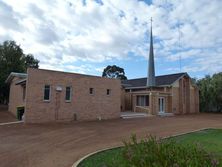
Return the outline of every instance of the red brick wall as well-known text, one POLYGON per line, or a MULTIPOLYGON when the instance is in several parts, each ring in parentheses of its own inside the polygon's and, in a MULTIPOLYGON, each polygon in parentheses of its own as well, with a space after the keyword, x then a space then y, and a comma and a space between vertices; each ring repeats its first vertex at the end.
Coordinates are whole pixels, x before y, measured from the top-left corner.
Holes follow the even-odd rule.
POLYGON ((24 106, 25 104, 25 100, 23 100, 23 87, 20 85, 16 85, 15 83, 20 80, 21 80, 21 78, 15 77, 14 78, 11 82, 10 87, 9 102, 8 107, 8 111, 9 111, 14 115, 16 116, 17 107, 20 106, 24 106))
POLYGON ((76 114, 77 120, 94 120, 99 118, 104 119, 119 118, 120 114, 120 108, 121 94, 120 81, 116 79, 111 79, 91 76, 78 74, 70 73, 59 72, 46 70, 28 69, 27 92, 26 102, 25 121, 28 122, 46 122, 58 120, 73 120, 76 114), (51 88, 50 102, 43 101, 44 87, 47 83, 51 88), (72 91, 71 102, 65 102, 65 86, 72 86, 72 91), (56 86, 62 86, 62 91, 60 92, 56 91, 56 86), (89 88, 94 88, 94 95, 89 94, 89 88), (111 89, 111 94, 107 96, 106 91, 107 89, 111 89))
POLYGON ((199 96, 198 89, 196 86, 192 86, 190 78, 184 77, 186 78, 182 78, 178 81, 177 82, 179 83, 175 83, 175 86, 173 86, 172 91, 172 106, 174 107, 172 107, 175 114, 182 114, 195 113, 199 113, 199 96))
MULTIPOLYGON (((191 82, 190 78, 186 76, 184 76, 184 77, 175 82, 171 87, 158 88, 152 89, 152 94, 150 97, 150 105, 149 107, 153 115, 158 114, 159 110, 158 98, 161 97, 165 97, 165 112, 172 112, 176 114, 178 114, 199 113, 199 94, 198 89, 197 87, 192 85, 191 82)), ((150 94, 150 90, 137 90, 139 91, 134 90, 133 93, 125 93, 125 106, 126 110, 128 108, 134 111, 136 101, 136 94, 141 94, 141 93, 149 95, 150 94), (129 97, 133 97, 132 102, 132 107, 128 107, 130 103, 129 98, 129 97)))

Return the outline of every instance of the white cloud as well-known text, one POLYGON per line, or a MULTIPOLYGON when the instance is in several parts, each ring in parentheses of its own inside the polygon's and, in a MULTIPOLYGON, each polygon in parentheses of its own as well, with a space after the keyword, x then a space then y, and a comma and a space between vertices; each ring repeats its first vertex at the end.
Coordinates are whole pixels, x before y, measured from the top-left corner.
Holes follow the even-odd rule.
POLYGON ((18 29, 19 27, 19 23, 16 17, 17 14, 13 11, 13 8, 9 5, 8 5, 5 3, 0 1, 0 10, 1 26, 6 29, 18 29))
POLYGON ((121 1, 119 0, 103 0, 101 4, 91 0, 86 0, 84 4, 82 0, 42 0, 34 1, 22 0, 18 1, 10 0, 2 0, 0 3, 0 42, 7 39, 11 39, 16 41, 20 44, 26 53, 31 53, 41 61, 40 67, 45 68, 78 71, 87 72, 86 67, 67 66, 65 65, 74 63, 80 60, 88 63, 93 62, 103 62, 109 60, 123 60, 128 59, 128 52, 135 54, 134 55, 148 57, 148 45, 149 37, 147 33, 149 30, 149 20, 152 15, 154 21, 153 25, 154 27, 153 31, 155 38, 155 53, 157 60, 161 58, 166 61, 178 61, 179 57, 183 59, 196 59, 193 62, 184 66, 184 70, 191 71, 205 70, 209 72, 222 71, 222 66, 218 61, 222 59, 222 38, 221 34, 222 24, 222 14, 220 11, 222 7, 222 2, 219 0, 204 0, 198 1, 188 0, 184 1, 180 0, 153 0, 153 4, 149 5, 142 1, 134 0, 121 1), (180 43, 182 48, 178 48, 178 24, 180 24, 181 38, 180 43), (203 61, 210 55, 214 55, 214 62, 210 61, 203 61), (210 67, 213 63, 216 70, 210 70, 201 66, 210 67))

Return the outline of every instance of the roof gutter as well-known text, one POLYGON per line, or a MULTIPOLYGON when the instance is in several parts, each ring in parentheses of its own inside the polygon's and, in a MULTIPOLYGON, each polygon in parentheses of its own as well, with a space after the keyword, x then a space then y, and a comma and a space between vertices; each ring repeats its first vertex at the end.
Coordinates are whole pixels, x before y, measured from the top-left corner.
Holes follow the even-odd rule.
POLYGON ((158 86, 151 86, 153 87, 147 86, 133 87, 124 88, 127 89, 138 89, 149 88, 153 88, 158 87, 156 88, 165 87, 170 87, 172 85, 162 85, 158 86))

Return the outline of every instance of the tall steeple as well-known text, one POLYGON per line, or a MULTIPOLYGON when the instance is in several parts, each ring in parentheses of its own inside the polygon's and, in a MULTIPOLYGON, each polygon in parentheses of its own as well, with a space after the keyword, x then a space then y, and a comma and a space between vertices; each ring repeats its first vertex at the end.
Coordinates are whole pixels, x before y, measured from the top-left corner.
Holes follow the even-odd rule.
POLYGON ((147 86, 154 86, 156 85, 155 78, 155 72, 154 59, 153 44, 152 28, 152 17, 151 19, 151 24, 150 39, 150 44, 149 59, 148 71, 147 82, 147 86))

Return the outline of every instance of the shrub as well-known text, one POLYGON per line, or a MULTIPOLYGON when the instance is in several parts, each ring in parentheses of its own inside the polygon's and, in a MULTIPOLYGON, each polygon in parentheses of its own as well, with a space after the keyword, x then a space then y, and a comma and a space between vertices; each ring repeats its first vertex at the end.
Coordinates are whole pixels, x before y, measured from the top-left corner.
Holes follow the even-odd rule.
POLYGON ((125 147, 123 148, 122 153, 123 159, 121 163, 114 160, 109 166, 116 167, 216 167, 219 165, 219 161, 215 159, 212 155, 209 154, 198 145, 186 145, 177 143, 173 140, 166 140, 159 143, 155 138, 151 136, 144 140, 138 142, 134 134, 129 142, 124 142, 125 147))

